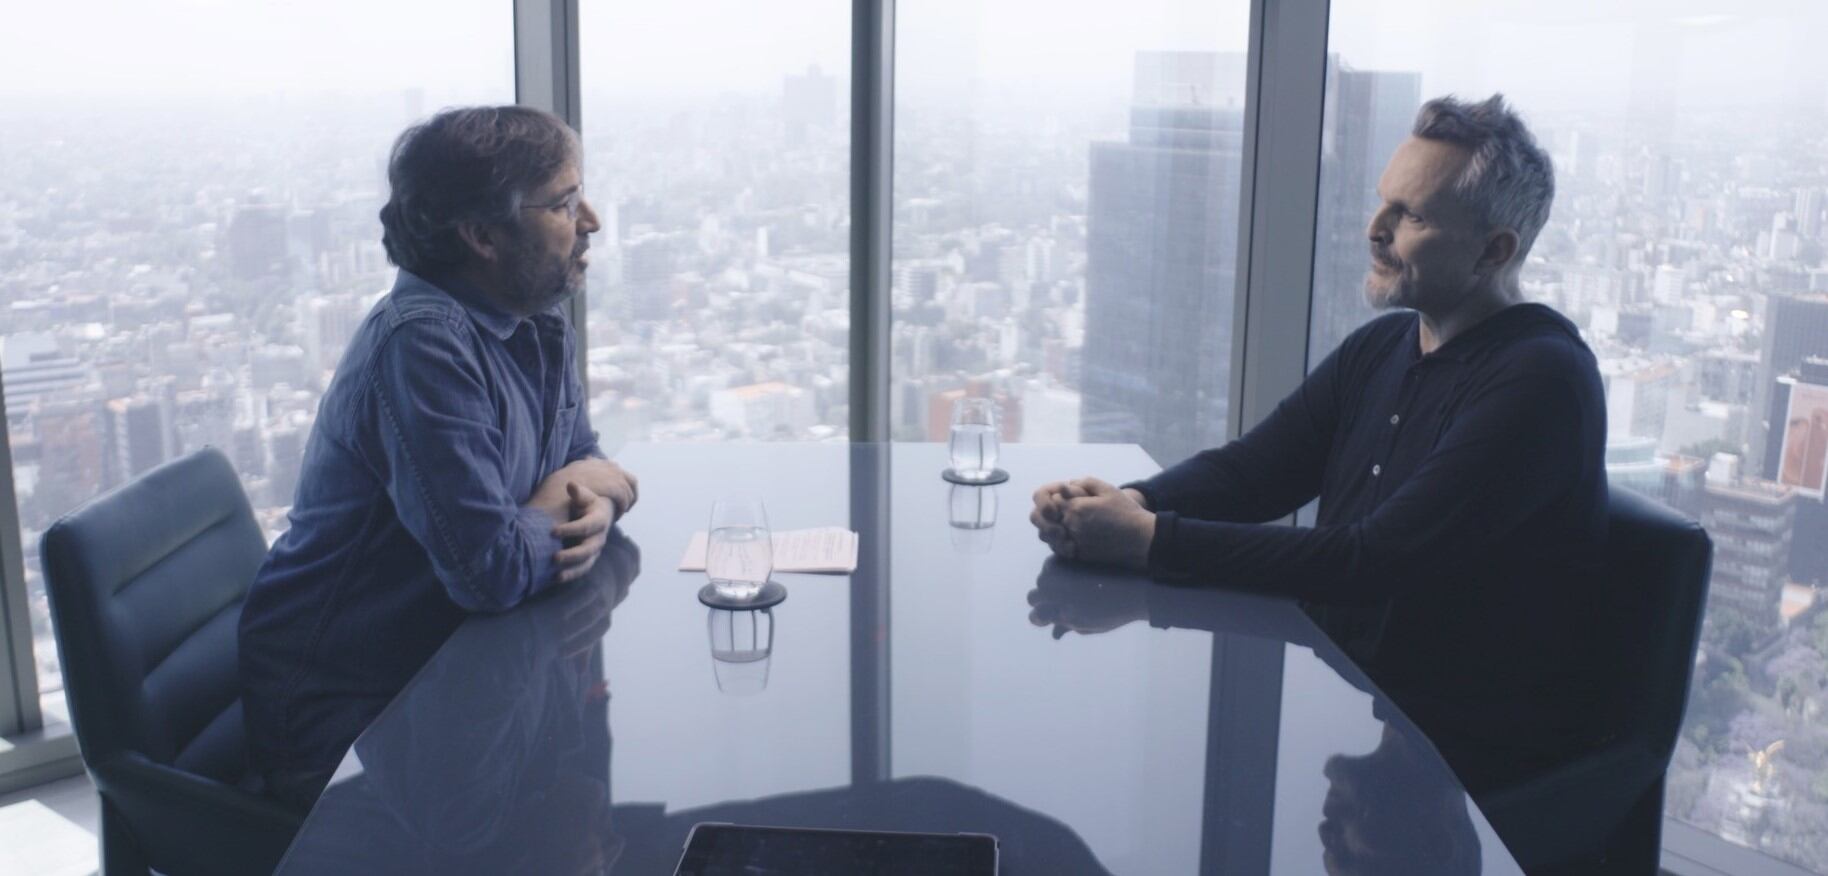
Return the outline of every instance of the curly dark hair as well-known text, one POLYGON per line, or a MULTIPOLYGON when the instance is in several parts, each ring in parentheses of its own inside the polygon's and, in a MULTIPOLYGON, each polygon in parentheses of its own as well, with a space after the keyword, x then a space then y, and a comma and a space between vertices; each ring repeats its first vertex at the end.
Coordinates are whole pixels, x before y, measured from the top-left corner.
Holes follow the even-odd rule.
POLYGON ((388 164, 389 199, 380 212, 385 252, 392 264, 421 276, 454 269, 465 261, 469 253, 456 228, 466 222, 518 224, 521 204, 528 193, 551 180, 567 163, 577 160, 581 151, 575 133, 557 116, 532 108, 509 105, 447 109, 405 130, 393 144, 388 164))

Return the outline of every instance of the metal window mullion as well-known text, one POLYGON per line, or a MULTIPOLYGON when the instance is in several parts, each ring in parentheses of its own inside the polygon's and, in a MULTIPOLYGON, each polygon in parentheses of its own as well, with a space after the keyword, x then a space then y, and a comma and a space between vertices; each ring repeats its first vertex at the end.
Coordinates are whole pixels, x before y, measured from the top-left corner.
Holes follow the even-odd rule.
MULTIPOLYGON (((20 515, 16 497, 8 429, 0 433, 0 639, 6 646, 0 656, 0 707, 0 736, 11 736, 39 729, 42 725, 29 607, 25 584, 20 515)), ((4 408, 4 387, 0 385, 0 409, 4 408)))
MULTIPOLYGON (((1233 438, 1263 419, 1305 376, 1310 317, 1329 0, 1251 0, 1238 248, 1228 431, 1233 438)), ((1274 810, 1278 737, 1284 646, 1278 642, 1214 634, 1212 645, 1201 855, 1201 873, 1267 873, 1272 865, 1268 824, 1251 816, 1274 810)))
POLYGON ((893 150, 893 67, 895 0, 852 0, 850 264, 849 435, 852 442, 889 440, 889 371, 890 317, 888 297, 891 250, 891 194, 893 150))
MULTIPOLYGON (((513 0, 515 88, 517 104, 550 111, 581 133, 581 104, 578 0, 513 0)), ((588 398, 587 348, 588 340, 586 329, 587 294, 579 294, 570 299, 568 312, 576 338, 576 364, 588 398)))
POLYGON ((1311 309, 1327 43, 1329 0, 1253 0, 1241 190, 1239 246, 1229 428, 1234 437, 1258 423, 1305 378, 1311 309))

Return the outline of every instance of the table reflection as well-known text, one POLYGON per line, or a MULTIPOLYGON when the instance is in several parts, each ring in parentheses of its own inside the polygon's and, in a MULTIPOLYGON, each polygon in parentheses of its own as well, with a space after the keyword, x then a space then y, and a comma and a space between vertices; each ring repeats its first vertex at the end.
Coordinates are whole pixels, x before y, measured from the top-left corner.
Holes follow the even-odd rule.
POLYGON ((1046 562, 1028 597, 1030 624, 1049 629, 1056 640, 1070 633, 1097 636, 1143 619, 1160 628, 1198 629, 1226 635, 1275 636, 1290 644, 1313 648, 1316 655, 1356 688, 1372 696, 1371 710, 1383 730, 1377 748, 1367 753, 1337 753, 1325 759, 1323 771, 1328 784, 1318 826, 1324 872, 1338 876, 1380 876, 1384 874, 1476 874, 1482 871, 1481 843, 1468 809, 1468 794, 1422 734, 1400 716, 1363 673, 1332 649, 1316 629, 1295 624, 1276 624, 1260 598, 1190 587, 1167 587, 1122 572, 1053 559, 1046 562))
POLYGON ((467 639, 444 650, 375 723, 385 731, 365 733, 353 746, 314 810, 312 842, 295 844, 282 868, 287 873, 603 873, 616 862, 625 843, 612 820, 609 789, 608 691, 601 659, 601 641, 640 570, 640 550, 614 529, 588 578, 520 609, 465 625, 453 636, 467 639))
POLYGON ((997 522, 998 508, 998 487, 951 484, 947 495, 949 534, 951 542, 956 549, 969 554, 988 554, 994 546, 994 528, 997 522))
POLYGON ((775 617, 772 608, 748 610, 730 610, 719 608, 708 608, 707 625, 714 677, 719 691, 734 695, 753 695, 766 689, 772 662, 775 630, 775 617))
POLYGON ((1370 753, 1359 755, 1338 754, 1327 760, 1323 772, 1329 783, 1319 827, 1325 871, 1334 876, 1373 876, 1425 873, 1453 876, 1481 873, 1481 846, 1467 807, 1465 792, 1418 738, 1386 722, 1379 746, 1370 753))

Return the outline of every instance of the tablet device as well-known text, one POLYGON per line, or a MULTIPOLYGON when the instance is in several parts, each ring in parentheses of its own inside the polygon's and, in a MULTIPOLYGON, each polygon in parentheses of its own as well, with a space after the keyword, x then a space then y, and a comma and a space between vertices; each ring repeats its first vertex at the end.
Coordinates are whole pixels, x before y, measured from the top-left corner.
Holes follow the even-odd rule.
POLYGON ((946 876, 996 876, 998 865, 998 845, 994 836, 978 833, 924 833, 746 826, 723 823, 701 823, 693 826, 674 876, 856 876, 897 876, 919 874, 942 874, 946 876))

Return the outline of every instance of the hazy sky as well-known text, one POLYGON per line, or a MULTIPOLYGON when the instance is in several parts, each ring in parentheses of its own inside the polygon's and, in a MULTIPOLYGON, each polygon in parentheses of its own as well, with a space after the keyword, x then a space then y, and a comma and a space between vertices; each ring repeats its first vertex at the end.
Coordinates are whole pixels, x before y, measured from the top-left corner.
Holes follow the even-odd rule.
MULTIPOLYGON (((150 96, 425 88, 431 107, 455 99, 492 99, 511 90, 511 7, 507 0, 91 0, 75 3, 6 0, 0 39, 0 97, 62 94, 150 96)), ((1828 48, 1828 1, 1792 0, 1334 0, 1331 47, 1360 68, 1419 70, 1427 92, 1504 90, 1524 104, 1615 106, 1648 93, 1662 93, 1682 105, 1820 100, 1821 56, 1828 48)), ((900 0, 897 86, 909 100, 1008 89, 1101 100, 1122 95, 1135 51, 1142 49, 1244 49, 1248 6, 1239 0, 900 0)), ((656 99, 731 91, 776 93, 782 75, 815 63, 840 76, 848 71, 849 0, 581 0, 583 73, 589 93, 656 99)))

